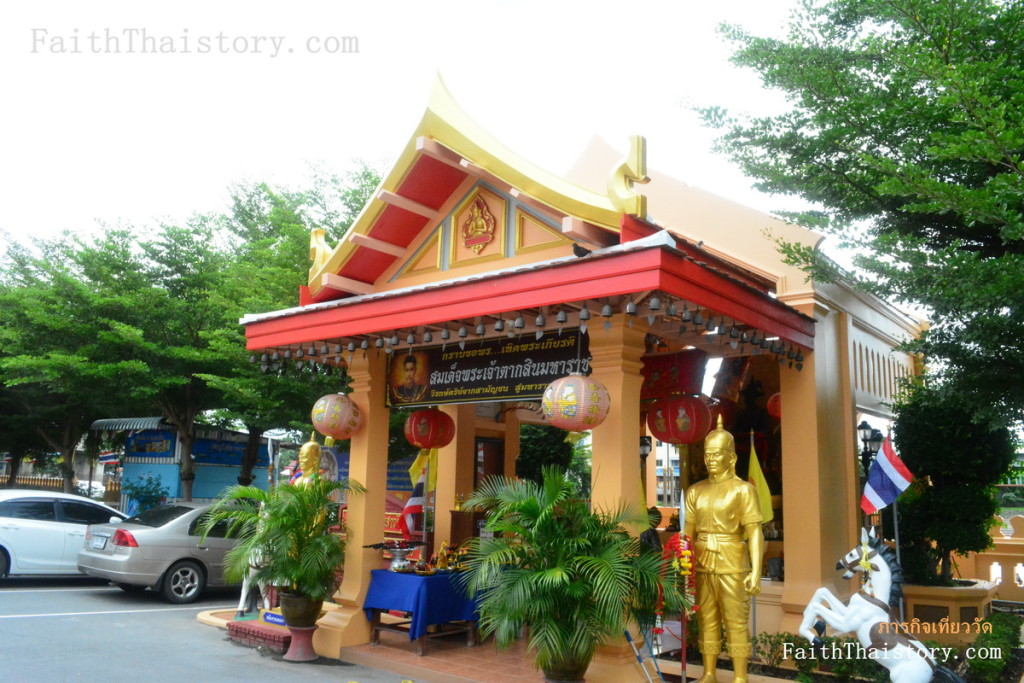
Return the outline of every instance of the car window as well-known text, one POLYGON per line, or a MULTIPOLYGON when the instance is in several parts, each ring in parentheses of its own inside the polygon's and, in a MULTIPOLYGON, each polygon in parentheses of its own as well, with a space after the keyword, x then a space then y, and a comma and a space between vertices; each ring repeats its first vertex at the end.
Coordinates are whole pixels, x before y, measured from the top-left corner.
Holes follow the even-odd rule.
POLYGON ((163 505, 142 512, 125 520, 125 523, 135 524, 152 527, 160 527, 194 510, 195 508, 177 505, 163 505))
POLYGON ((53 500, 11 500, 0 503, 0 516, 12 518, 41 521, 56 521, 56 515, 53 500))
POLYGON ((109 511, 98 506, 71 501, 59 501, 63 514, 63 521, 78 524, 104 524, 108 523, 113 514, 109 511))
MULTIPOLYGON (((206 536, 210 537, 223 538, 227 537, 227 533, 230 525, 230 520, 220 520, 213 525, 206 536)), ((189 535, 193 535, 202 536, 202 531, 201 526, 206 520, 208 513, 204 513, 190 524, 189 535)))

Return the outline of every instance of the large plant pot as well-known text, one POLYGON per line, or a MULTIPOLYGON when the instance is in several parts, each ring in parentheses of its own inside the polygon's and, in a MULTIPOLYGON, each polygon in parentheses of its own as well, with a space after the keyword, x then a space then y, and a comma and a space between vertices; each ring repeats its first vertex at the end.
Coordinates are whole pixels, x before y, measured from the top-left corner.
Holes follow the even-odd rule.
POLYGON ((543 670, 544 678, 547 683, 584 683, 584 676, 590 664, 590 658, 585 661, 570 661, 554 662, 543 670))
POLYGON ((977 579, 951 587, 903 584, 903 592, 905 601, 907 626, 912 634, 923 640, 934 640, 944 644, 961 646, 973 643, 982 628, 977 622, 992 613, 992 601, 996 598, 998 583, 977 579))
POLYGON ((317 628, 316 623, 321 613, 323 601, 311 599, 299 593, 281 592, 280 597, 280 610, 291 635, 290 647, 283 657, 286 661, 301 662, 317 660, 318 656, 313 647, 312 642, 313 633, 317 628))

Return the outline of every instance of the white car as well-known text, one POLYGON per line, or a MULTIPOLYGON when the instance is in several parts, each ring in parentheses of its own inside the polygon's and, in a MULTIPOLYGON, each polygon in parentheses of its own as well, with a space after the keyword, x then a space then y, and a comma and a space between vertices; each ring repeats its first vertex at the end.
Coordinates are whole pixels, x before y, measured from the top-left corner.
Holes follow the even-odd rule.
POLYGON ((53 491, 21 489, 0 489, 0 577, 10 575, 78 575, 77 556, 83 544, 88 526, 94 524, 107 524, 120 522, 127 516, 114 509, 85 497, 53 491))

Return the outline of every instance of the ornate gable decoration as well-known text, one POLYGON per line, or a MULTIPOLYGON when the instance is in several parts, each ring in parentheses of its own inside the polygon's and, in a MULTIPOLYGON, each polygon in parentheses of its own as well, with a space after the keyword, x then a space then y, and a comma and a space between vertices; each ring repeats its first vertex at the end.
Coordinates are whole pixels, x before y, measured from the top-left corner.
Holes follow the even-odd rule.
POLYGON ((478 255, 489 244, 493 241, 497 224, 497 220, 482 197, 478 193, 468 208, 468 214, 462 223, 460 228, 463 245, 478 255))

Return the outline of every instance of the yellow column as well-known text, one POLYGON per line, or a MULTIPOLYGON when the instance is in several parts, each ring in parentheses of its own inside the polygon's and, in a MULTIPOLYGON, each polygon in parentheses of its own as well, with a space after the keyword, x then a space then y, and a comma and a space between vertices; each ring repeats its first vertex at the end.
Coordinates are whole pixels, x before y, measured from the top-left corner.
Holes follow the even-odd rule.
POLYGON ((620 315, 612 319, 612 325, 606 331, 602 323, 595 324, 589 328, 592 377, 605 385, 611 397, 610 411, 604 422, 592 431, 592 500, 596 508, 612 509, 624 501, 643 506, 640 470, 639 447, 640 430, 639 417, 640 393, 642 378, 640 373, 646 327, 636 320, 630 328, 620 315))
POLYGON ((454 440, 439 450, 435 519, 434 553, 440 548, 441 542, 451 542, 451 511, 454 505, 455 496, 460 493, 467 497, 472 491, 475 458, 476 404, 441 406, 442 411, 449 415, 454 421, 456 430, 454 440))
POLYGON ((816 320, 815 351, 806 353, 802 373, 787 367, 780 368, 780 387, 782 399, 782 472, 783 480, 785 580, 781 600, 783 611, 781 630, 796 632, 804 610, 814 591, 825 586, 844 599, 851 593, 851 583, 841 578, 834 565, 855 543, 858 496, 852 434, 853 420, 848 363, 843 345, 847 339, 845 316, 820 304, 797 306, 816 320))
POLYGON ((351 361, 348 372, 352 379, 351 398, 364 413, 364 426, 350 441, 350 477, 367 487, 366 494, 349 496, 347 512, 347 540, 344 579, 335 598, 340 607, 330 609, 319 622, 313 643, 317 654, 340 659, 340 648, 369 642, 370 628, 362 607, 369 586, 371 570, 381 567, 380 550, 363 549, 363 545, 382 541, 384 536, 384 520, 387 474, 387 457, 389 409, 385 407, 386 377, 386 358, 384 354, 371 352, 362 357, 357 354, 351 361))
MULTIPOLYGON (((611 397, 611 406, 607 419, 592 432, 592 499, 595 509, 612 510, 625 501, 643 508, 639 453, 640 424, 639 419, 639 403, 642 380, 640 373, 646 326, 636 319, 631 328, 620 314, 613 318, 610 328, 605 330, 602 322, 589 327, 592 377, 605 385, 611 397)), ((594 683, 615 683, 636 678, 636 660, 625 638, 618 638, 599 648, 585 678, 594 683)))

